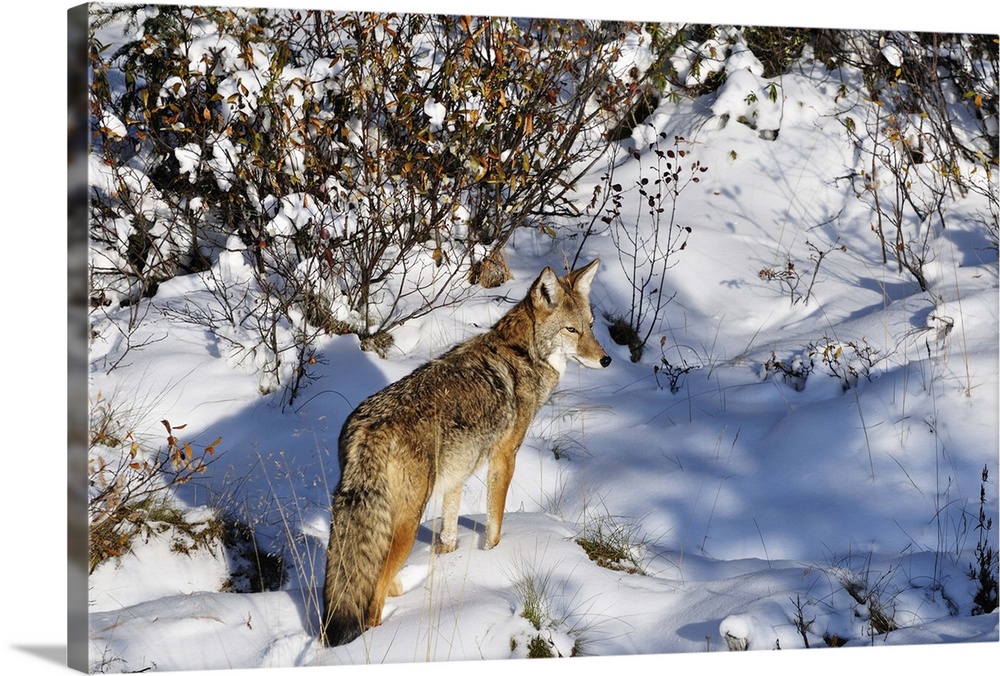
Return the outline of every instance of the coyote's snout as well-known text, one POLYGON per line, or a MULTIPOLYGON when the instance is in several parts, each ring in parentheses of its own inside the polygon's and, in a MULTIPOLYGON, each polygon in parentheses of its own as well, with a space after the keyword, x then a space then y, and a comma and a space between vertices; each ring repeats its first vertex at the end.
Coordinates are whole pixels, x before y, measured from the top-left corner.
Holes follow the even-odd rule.
POLYGON ((456 548, 458 512, 463 483, 484 461, 488 461, 485 548, 492 548, 499 542, 506 495, 514 471, 515 455, 534 416, 557 383, 570 358, 589 368, 607 367, 612 361, 594 336, 589 294, 599 260, 560 278, 550 267, 542 271, 525 297, 487 332, 455 347, 365 400, 346 420, 339 438, 340 479, 334 494, 321 623, 322 639, 329 645, 348 643, 369 627, 379 626, 386 596, 401 593, 396 577, 413 545, 423 511, 434 490, 443 495, 443 520, 436 547, 439 554, 456 548))

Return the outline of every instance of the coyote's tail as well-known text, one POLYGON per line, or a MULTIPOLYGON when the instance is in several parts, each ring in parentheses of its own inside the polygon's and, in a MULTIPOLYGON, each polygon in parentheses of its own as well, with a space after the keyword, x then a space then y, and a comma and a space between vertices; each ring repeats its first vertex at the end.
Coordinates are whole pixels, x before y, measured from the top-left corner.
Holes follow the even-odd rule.
POLYGON ((362 479, 360 486, 345 486, 343 481, 333 498, 332 519, 327 555, 324 595, 324 609, 321 621, 321 638, 327 646, 344 645, 359 636, 369 625, 369 606, 373 598, 378 578, 391 546, 392 532, 392 519, 388 487, 384 479, 373 474, 362 479))

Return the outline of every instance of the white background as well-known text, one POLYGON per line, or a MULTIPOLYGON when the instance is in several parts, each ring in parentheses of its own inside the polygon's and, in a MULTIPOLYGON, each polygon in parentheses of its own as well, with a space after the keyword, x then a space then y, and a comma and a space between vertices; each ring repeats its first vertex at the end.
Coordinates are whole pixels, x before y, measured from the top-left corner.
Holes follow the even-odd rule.
MULTIPOLYGON (((39 523, 60 524, 66 522, 65 395, 66 330, 46 335, 1 331, 5 424, 0 429, 0 461, 5 467, 36 468, 34 484, 3 486, 0 612, 3 621, 2 664, 9 674, 66 673, 66 540, 48 537, 57 528, 36 529, 39 523)), ((37 279, 44 298, 8 283, 0 285, 0 307, 21 326, 59 326, 65 311, 65 177, 56 173, 66 152, 66 12, 73 2, 34 0, 4 7, 1 67, 4 94, 0 108, 0 167, 4 167, 0 205, 0 251, 21 249, 2 237, 16 231, 45 235, 48 253, 21 260, 3 258, 3 279, 37 279), (26 271, 26 265, 45 267, 26 271)), ((403 10, 429 12, 678 21, 688 22, 999 33, 997 11, 985 3, 963 0, 944 3, 896 3, 849 0, 821 3, 788 3, 788 7, 719 0, 693 3, 639 2, 632 4, 560 0, 507 0, 493 4, 463 0, 315 0, 305 2, 221 0, 216 4, 287 6, 338 9, 403 10)), ((842 675, 856 668, 866 673, 975 673, 984 665, 1000 663, 999 645, 981 645, 829 651, 800 652, 684 655, 519 662, 514 668, 535 673, 566 672, 570 669, 647 670, 653 673, 734 669, 796 674, 805 672, 842 675)), ((348 674, 454 674, 471 664, 346 668, 348 674)), ((504 662, 474 666, 488 675, 501 672, 504 662)), ((302 669, 268 669, 266 675, 300 674, 302 669)), ((233 676, 263 676, 260 671, 235 670, 233 676)))

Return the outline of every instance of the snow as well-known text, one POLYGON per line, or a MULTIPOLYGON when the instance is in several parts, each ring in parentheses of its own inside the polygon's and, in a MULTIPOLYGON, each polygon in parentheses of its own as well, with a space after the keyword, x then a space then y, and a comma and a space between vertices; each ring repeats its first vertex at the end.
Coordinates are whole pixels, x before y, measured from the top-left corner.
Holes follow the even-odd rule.
MULTIPOLYGON (((255 594, 218 593, 219 559, 209 554, 170 558, 155 538, 94 580, 91 634, 94 652, 127 661, 129 669, 200 669, 499 658, 511 656, 510 639, 534 633, 518 613, 514 582, 524 570, 547 576, 556 625, 546 631, 562 651, 581 635, 586 652, 609 655, 725 651, 724 629, 767 647, 802 647, 789 620, 797 594, 817 630, 863 638, 864 627, 836 576, 842 570, 885 580, 903 628, 868 640, 871 645, 910 645, 918 661, 929 643, 997 642, 997 615, 969 617, 968 555, 960 559, 961 517, 975 511, 980 466, 991 464, 990 508, 996 513, 997 308, 996 261, 977 247, 974 228, 959 225, 938 252, 936 283, 944 298, 932 307, 904 276, 862 263, 871 235, 859 229, 842 232, 850 253, 824 262, 815 304, 792 306, 755 273, 782 251, 802 251, 805 230, 844 206, 843 222, 861 207, 821 180, 828 167, 843 167, 845 150, 822 144, 810 129, 828 123, 807 111, 826 111, 827 101, 794 90, 786 77, 779 93, 796 97, 796 131, 786 103, 779 141, 767 142, 743 124, 685 126, 683 113, 660 111, 662 127, 698 140, 708 171, 702 194, 684 194, 695 236, 670 276, 678 292, 663 331, 703 368, 686 376, 676 396, 658 386, 649 370, 657 349, 640 365, 601 334, 616 362, 599 374, 569 366, 555 404, 543 412, 520 452, 502 543, 492 552, 479 549, 484 507, 482 479, 471 479, 463 503, 458 552, 433 558, 424 531, 404 570, 406 593, 388 603, 385 624, 353 645, 328 651, 317 645, 312 617, 317 592, 304 565, 280 591, 255 594), (843 342, 865 338, 891 354, 877 379, 842 393, 836 378, 812 374, 801 392, 754 371, 775 349, 786 360, 826 334, 843 342), (612 514, 640 525, 647 576, 626 575, 595 567, 572 540, 593 514, 612 514), (924 358, 929 344, 901 340, 918 325, 943 330, 938 361, 924 358), (963 600, 961 614, 951 616, 943 597, 963 600)), ((92 387, 155 404, 151 427, 163 416, 188 424, 185 439, 224 438, 214 488, 239 485, 239 498, 259 511, 261 535, 297 547, 303 561, 322 553, 329 489, 336 476, 336 437, 341 419, 362 397, 496 319, 499 295, 519 296, 543 264, 558 264, 560 257, 536 240, 519 240, 514 283, 403 327, 396 343, 404 347, 384 361, 358 351, 355 337, 334 338, 322 347, 325 362, 302 407, 291 414, 258 393, 257 382, 204 334, 157 316, 150 323, 170 339, 150 345, 112 375, 95 369, 92 387)), ((729 656, 620 659, 615 668, 660 669, 674 665, 781 668, 762 654, 729 656)), ((594 242, 588 252, 605 260, 594 289, 597 308, 618 308, 626 291, 608 242, 594 242)), ((50 626, 49 580, 20 585, 11 594, 30 601, 8 606, 12 625, 27 625, 40 605, 50 626)), ((35 672, 42 642, 11 627, 35 672)), ((808 665, 839 665, 859 652, 823 649, 808 665)), ((162 299, 194 294, 195 285, 164 283, 162 299)), ((211 501, 194 489, 181 496, 192 509, 205 510, 211 501)), ((41 521, 31 519, 32 533, 15 542, 34 542, 41 521)), ((226 265, 243 270, 244 258, 228 253, 226 265)), ((98 346, 95 363, 121 346, 98 346)), ((969 653, 946 653, 950 669, 969 653)))
POLYGON ((424 112, 428 119, 431 131, 439 131, 443 126, 447 110, 445 106, 431 98, 427 98, 424 107, 424 112))
POLYGON ((198 177, 197 172, 197 167, 200 160, 201 152, 200 146, 192 143, 176 148, 174 152, 176 158, 179 164, 179 174, 188 174, 189 180, 192 184, 197 182, 198 177))
POLYGON ((171 549, 171 540, 152 534, 139 542, 131 552, 129 560, 120 560, 102 568, 91 578, 94 591, 91 597, 91 611, 98 612, 128 607, 152 600, 167 599, 179 595, 193 594, 205 589, 219 589, 229 576, 229 568, 222 550, 209 551, 198 549, 179 557, 171 549))

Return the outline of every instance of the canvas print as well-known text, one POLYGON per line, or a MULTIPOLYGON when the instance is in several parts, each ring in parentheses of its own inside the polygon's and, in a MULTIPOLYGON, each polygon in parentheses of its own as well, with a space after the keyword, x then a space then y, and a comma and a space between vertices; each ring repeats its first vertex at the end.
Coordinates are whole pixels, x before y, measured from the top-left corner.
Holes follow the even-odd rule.
POLYGON ((79 670, 103 673, 786 650, 815 654, 921 644, 998 642, 998 128, 998 35, 822 28, 379 12, 365 10, 94 3, 75 8, 76 164, 80 258, 81 354, 81 444, 71 452, 70 663, 79 670))

